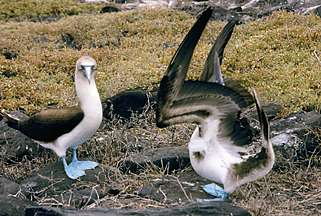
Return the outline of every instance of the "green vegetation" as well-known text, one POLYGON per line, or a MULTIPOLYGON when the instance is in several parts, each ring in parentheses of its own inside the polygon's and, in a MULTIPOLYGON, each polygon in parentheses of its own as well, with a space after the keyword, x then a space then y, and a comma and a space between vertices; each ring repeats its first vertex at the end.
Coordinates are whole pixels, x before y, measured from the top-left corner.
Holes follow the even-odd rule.
POLYGON ((7 0, 0 0, 0 19, 5 21, 12 20, 18 21, 29 20, 37 21, 46 19, 51 18, 57 18, 65 16, 76 15, 83 13, 98 13, 102 5, 98 4, 84 4, 74 0, 13 0, 15 1, 7 0))
MULTIPOLYGON (((0 51, 9 51, 17 53, 18 57, 14 60, 7 60, 4 56, 0 56, 0 88, 2 92, 1 109, 13 110, 19 108, 23 108, 30 112, 38 111, 49 104, 66 105, 74 102, 73 81, 74 62, 84 53, 88 53, 97 59, 99 71, 97 80, 102 99, 106 98, 122 90, 139 86, 148 87, 155 87, 163 74, 174 52, 195 19, 183 12, 161 10, 156 13, 152 11, 136 11, 108 14, 73 16, 65 18, 53 23, 9 22, 2 25, 0 33, 0 51), (69 35, 77 49, 71 48, 64 36, 69 35), (16 73, 16 76, 9 77, 3 76, 4 72, 16 73)), ((257 88, 260 95, 265 101, 274 101, 284 106, 284 114, 295 111, 314 108, 319 110, 321 102, 320 73, 320 66, 314 52, 320 56, 321 44, 321 25, 320 18, 313 16, 302 16, 284 12, 279 12, 266 19, 249 23, 237 27, 226 49, 223 70, 224 75, 239 80, 245 86, 257 88)), ((200 41, 195 53, 191 67, 190 78, 197 79, 213 41, 224 24, 220 22, 211 22, 200 41)))

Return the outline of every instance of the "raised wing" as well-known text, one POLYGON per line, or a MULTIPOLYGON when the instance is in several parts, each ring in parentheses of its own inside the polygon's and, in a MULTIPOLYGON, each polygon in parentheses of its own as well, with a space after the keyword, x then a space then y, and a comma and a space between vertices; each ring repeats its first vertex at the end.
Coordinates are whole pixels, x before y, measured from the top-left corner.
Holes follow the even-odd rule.
MULTIPOLYGON (((161 81, 157 96, 158 100, 158 108, 156 112, 157 119, 162 119, 164 114, 163 110, 167 110, 172 104, 184 82, 194 50, 201 35, 206 25, 210 18, 212 13, 212 9, 208 8, 201 14, 178 48, 171 61, 164 76, 161 81)), ((157 125, 160 126, 162 125, 161 121, 157 121, 157 125)))
MULTIPOLYGON (((248 131, 238 130, 242 128, 242 123, 239 119, 239 113, 241 109, 246 107, 253 103, 253 98, 249 92, 240 86, 232 83, 228 87, 215 83, 199 81, 184 81, 186 76, 187 72, 194 49, 210 17, 211 10, 207 9, 199 18, 188 33, 176 52, 168 68, 166 73, 160 83, 158 94, 158 104, 156 112, 156 122, 158 127, 165 127, 174 124, 192 122, 201 125, 210 117, 221 120, 220 136, 232 136, 236 138, 247 135, 248 131)), ((215 50, 222 54, 225 46, 227 42, 225 38, 229 38, 235 23, 231 22, 220 35, 217 41, 215 50)), ((241 146, 248 141, 248 138, 240 143, 241 146)), ((219 63, 218 53, 214 53, 219 63)))
POLYGON ((235 19, 233 19, 228 22, 220 33, 215 42, 208 55, 207 59, 205 63, 203 72, 201 76, 200 80, 204 81, 213 82, 217 82, 223 85, 224 85, 224 82, 222 76, 220 65, 221 65, 223 60, 224 50, 233 32, 234 28, 238 21, 235 19))
POLYGON ((14 118, 7 114, 5 117, 9 126, 20 131, 32 139, 43 142, 51 142, 55 140, 60 136, 71 131, 73 129, 79 124, 84 117, 84 113, 78 105, 74 107, 59 109, 48 109, 40 112, 32 116, 26 120, 18 120, 14 118))

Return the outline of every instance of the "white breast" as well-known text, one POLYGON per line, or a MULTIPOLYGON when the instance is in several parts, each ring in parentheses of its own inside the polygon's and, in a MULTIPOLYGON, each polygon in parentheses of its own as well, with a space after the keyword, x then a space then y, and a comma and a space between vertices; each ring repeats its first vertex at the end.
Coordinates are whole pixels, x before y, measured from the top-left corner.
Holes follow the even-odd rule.
POLYGON ((55 150, 59 157, 60 155, 57 153, 61 151, 64 152, 73 145, 77 145, 81 144, 85 142, 93 136, 99 127, 101 123, 102 119, 102 114, 99 113, 101 112, 97 112, 97 115, 86 116, 86 113, 82 121, 69 133, 65 134, 57 139, 54 144, 56 148, 55 150))
POLYGON ((223 184, 226 177, 229 169, 233 165, 231 164, 240 163, 242 159, 229 152, 229 149, 225 147, 221 140, 218 140, 217 133, 218 135, 218 130, 219 120, 209 119, 202 126, 205 133, 200 138, 199 134, 199 130, 197 127, 191 137, 190 141, 188 145, 189 149, 189 153, 192 166, 196 173, 203 177, 213 181, 217 183, 223 184), (199 152, 205 157, 201 159, 196 158, 193 152, 199 152))

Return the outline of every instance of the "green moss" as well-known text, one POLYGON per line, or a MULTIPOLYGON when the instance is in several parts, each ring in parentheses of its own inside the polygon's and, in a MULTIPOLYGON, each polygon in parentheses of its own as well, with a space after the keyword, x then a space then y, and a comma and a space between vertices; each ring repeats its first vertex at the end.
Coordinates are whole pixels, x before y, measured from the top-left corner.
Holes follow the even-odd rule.
MULTIPOLYGON (((165 10, 152 11, 141 10, 139 11, 123 12, 110 14, 86 15, 67 17, 51 23, 11 22, 0 25, 0 50, 10 50, 18 53, 18 59, 9 61, 0 55, 0 86, 3 98, 0 102, 0 109, 12 110, 21 107, 30 112, 35 112, 51 103, 60 106, 69 105, 75 102, 73 83, 74 64, 82 54, 89 53, 98 61, 98 74, 97 81, 102 100, 122 90, 139 86, 150 88, 155 87, 163 75, 172 56, 195 19, 184 12, 165 10), (63 39, 62 34, 70 34, 80 50, 70 48, 63 39), (8 78, 2 75, 1 71, 12 71, 18 74, 14 77, 8 78)), ((263 100, 277 102, 284 106, 284 114, 310 107, 319 110, 321 102, 320 75, 320 66, 313 53, 316 49, 320 56, 321 21, 317 16, 304 16, 283 12, 279 12, 263 20, 248 23, 237 27, 226 49, 223 70, 224 75, 239 80, 244 86, 255 87, 263 100)), ((213 41, 225 23, 221 22, 210 22, 195 51, 188 78, 199 78, 204 63, 213 41)))
POLYGON ((99 12, 101 5, 99 4, 88 4, 80 3, 74 0, 17 0, 13 1, 9 0, 0 0, 0 19, 5 21, 10 20, 16 20, 20 21, 25 20, 32 20, 36 21, 45 19, 49 17, 53 18, 66 16, 73 15, 77 15, 83 13, 90 13, 99 12))

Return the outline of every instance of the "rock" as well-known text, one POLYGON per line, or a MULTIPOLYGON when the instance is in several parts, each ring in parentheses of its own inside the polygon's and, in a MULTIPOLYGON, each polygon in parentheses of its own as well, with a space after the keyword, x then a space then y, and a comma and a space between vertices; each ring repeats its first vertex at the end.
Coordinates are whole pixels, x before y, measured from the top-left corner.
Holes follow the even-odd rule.
POLYGON ((310 163, 311 156, 316 154, 320 154, 321 150, 319 144, 320 141, 316 134, 312 131, 321 127, 321 114, 314 111, 309 112, 300 112, 292 114, 285 118, 275 120, 271 122, 271 140, 274 146, 274 148, 277 154, 281 154, 282 157, 278 159, 276 164, 274 167, 276 170, 282 163, 282 158, 287 160, 296 161, 300 161, 301 164, 310 163))
POLYGON ((109 5, 108 6, 104 6, 100 11, 100 13, 107 13, 116 12, 120 12, 121 11, 118 7, 109 5))
POLYGON ((195 173, 191 167, 179 173, 175 174, 175 176, 169 175, 165 175, 160 179, 152 179, 139 190, 138 195, 142 197, 158 201, 158 202, 170 204, 173 203, 184 203, 191 202, 203 199, 208 199, 215 198, 209 195, 203 191, 202 186, 211 183, 210 181, 202 177, 195 173))
POLYGON ((144 171, 148 165, 152 164, 160 168, 166 169, 170 173, 177 170, 181 170, 190 165, 189 155, 187 147, 182 146, 176 147, 167 147, 148 150, 142 153, 135 154, 131 156, 120 165, 119 169, 125 173, 129 172, 138 174, 144 171))
POLYGON ((210 2, 203 2, 205 1, 197 3, 195 2, 185 2, 177 7, 178 10, 181 10, 196 16, 202 11, 206 9, 209 5, 212 6, 213 10, 213 12, 211 18, 213 20, 228 20, 233 16, 238 16, 236 12, 233 10, 229 10, 219 6, 215 5, 210 2))
POLYGON ((320 6, 315 9, 315 14, 321 18, 321 6, 320 6))
MULTIPOLYGON (((286 137, 286 135, 295 134, 300 134, 300 131, 308 129, 316 128, 320 128, 321 126, 321 114, 317 112, 313 111, 309 111, 311 112, 301 112, 292 114, 285 118, 279 119, 271 122, 271 131, 272 137, 276 137, 277 136, 282 137, 286 137)), ((284 144, 281 139, 278 140, 281 142, 275 142, 274 145, 280 145, 284 144)))
MULTIPOLYGON (((35 173, 30 177, 26 179, 21 182, 21 186, 30 192, 40 191, 44 188, 48 187, 55 184, 54 190, 62 191, 67 190, 71 188, 73 183, 74 183, 78 180, 73 180, 67 177, 64 170, 63 165, 61 161, 55 161, 57 162, 50 163, 35 173)), ((106 172, 103 168, 99 167, 91 170, 86 170, 86 175, 79 178, 83 182, 95 182, 104 181, 106 172)), ((47 192, 51 192, 48 189, 47 192)))
POLYGON ((25 215, 25 211, 28 207, 35 206, 36 206, 36 204, 28 200, 22 199, 7 195, 3 194, 1 194, 0 197, 0 216, 23 216, 25 215))
POLYGON ((45 35, 36 35, 38 36, 34 36, 33 41, 36 43, 48 43, 49 41, 48 37, 45 35))
POLYGON ((11 60, 13 60, 17 58, 18 54, 15 52, 11 50, 5 49, 2 50, 2 54, 6 59, 11 60))
POLYGON ((68 33, 62 33, 61 36, 61 40, 65 47, 68 47, 73 49, 77 49, 77 50, 81 49, 81 46, 80 46, 72 35, 68 33))
POLYGON ((20 188, 19 184, 16 183, 10 180, 3 177, 0 177, 0 194, 5 195, 13 194, 11 195, 17 194, 17 193, 20 189, 20 188))
POLYGON ((129 120, 132 115, 132 113, 136 113, 139 114, 146 110, 144 108, 149 109, 152 104, 154 104, 155 98, 145 91, 140 89, 136 89, 138 90, 129 90, 121 92, 103 102, 103 113, 105 118, 109 119, 113 117, 114 116, 125 120, 129 120))
POLYGON ((200 216, 217 216, 227 216, 231 215, 236 216, 247 216, 251 214, 244 209, 234 206, 228 202, 221 202, 209 201, 196 203, 198 202, 191 203, 187 205, 179 207, 166 208, 144 209, 104 209, 100 208, 87 210, 58 209, 57 208, 41 207, 31 207, 26 210, 26 216, 41 215, 47 215, 56 216, 67 215, 71 216, 75 215, 80 216, 93 216, 91 215, 100 216, 118 216, 129 215, 152 216, 161 216, 165 215, 176 216, 183 216, 187 215, 200 216))
POLYGON ((1 71, 0 74, 3 76, 8 77, 6 78, 15 77, 17 74, 17 72, 8 70, 3 70, 5 71, 1 71))
POLYGON ((273 12, 283 10, 294 12, 302 14, 307 14, 314 10, 316 14, 318 14, 317 10, 320 5, 320 1, 316 0, 304 1, 298 0, 288 1, 284 0, 262 1, 249 0, 243 1, 220 1, 216 0, 199 2, 197 1, 185 2, 176 7, 178 10, 182 10, 194 15, 198 15, 200 11, 204 10, 206 7, 210 6, 214 8, 214 11, 211 19, 218 20, 229 20, 232 16, 237 17, 243 22, 245 21, 258 19, 267 16, 271 15, 273 12))
MULTIPOLYGON (((278 113, 282 111, 282 106, 278 104, 273 103, 269 103, 269 104, 262 105, 262 109, 263 109, 269 121, 271 121, 278 117, 278 113)), ((254 105, 251 109, 246 111, 245 113, 245 117, 251 122, 255 119, 257 122, 258 120, 258 116, 257 111, 255 106, 254 105)))
MULTIPOLYGON (((44 154, 49 151, 40 146, 33 141, 29 138, 20 132, 7 126, 3 119, 1 122, 0 120, 0 147, 1 149, 0 154, 3 159, 8 163, 22 161, 23 157, 32 158, 38 157, 40 155, 44 154)), ((17 114, 19 112, 16 112, 16 116, 17 115, 22 115, 21 113, 17 114)))

